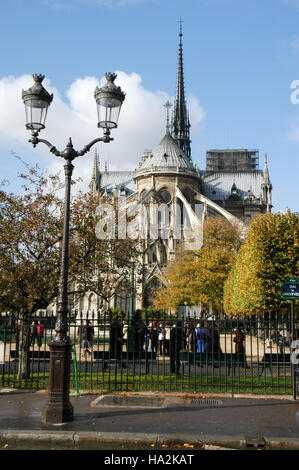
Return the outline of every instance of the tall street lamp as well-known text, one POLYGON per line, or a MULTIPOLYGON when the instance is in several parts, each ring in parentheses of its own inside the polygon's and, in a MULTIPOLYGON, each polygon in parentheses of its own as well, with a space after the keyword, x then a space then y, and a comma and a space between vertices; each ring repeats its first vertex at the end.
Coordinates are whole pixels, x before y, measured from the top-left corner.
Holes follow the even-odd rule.
POLYGON ((96 87, 94 95, 96 101, 98 116, 98 127, 104 130, 103 137, 96 138, 79 151, 74 150, 71 138, 70 137, 65 149, 60 151, 48 141, 38 137, 40 131, 45 128, 46 115, 53 98, 42 85, 43 75, 33 75, 34 85, 27 91, 22 90, 22 98, 25 106, 26 122, 26 127, 32 134, 30 141, 35 148, 38 143, 44 143, 54 155, 64 158, 65 162, 64 168, 65 172, 65 195, 62 244, 58 304, 57 315, 55 327, 55 337, 49 345, 50 351, 50 369, 48 399, 42 411, 42 422, 46 424, 58 424, 73 420, 73 408, 69 400, 69 384, 71 353, 71 343, 68 334, 68 324, 67 320, 68 308, 68 278, 70 199, 71 178, 74 167, 72 163, 74 159, 87 153, 94 144, 101 141, 107 143, 113 140, 110 136, 110 129, 116 128, 120 111, 125 95, 120 88, 115 85, 116 74, 106 73, 107 83, 101 88, 96 87))

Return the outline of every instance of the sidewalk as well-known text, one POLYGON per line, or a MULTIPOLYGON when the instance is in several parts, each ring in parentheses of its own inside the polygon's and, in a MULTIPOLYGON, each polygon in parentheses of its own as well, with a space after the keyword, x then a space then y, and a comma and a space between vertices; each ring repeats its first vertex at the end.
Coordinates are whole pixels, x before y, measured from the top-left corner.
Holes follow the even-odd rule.
POLYGON ((187 444, 198 450, 206 444, 238 449, 242 448, 285 449, 299 449, 299 416, 296 423, 296 412, 299 415, 299 403, 285 398, 259 398, 251 396, 233 398, 222 395, 205 396, 198 394, 177 393, 171 394, 139 393, 105 394, 84 394, 78 397, 70 397, 75 411, 73 422, 57 426, 42 425, 40 421, 41 411, 46 400, 46 392, 24 392, 2 389, 0 395, 0 448, 16 449, 21 448, 47 449, 60 447, 66 449, 139 449, 145 446, 151 447, 183 445, 187 444))

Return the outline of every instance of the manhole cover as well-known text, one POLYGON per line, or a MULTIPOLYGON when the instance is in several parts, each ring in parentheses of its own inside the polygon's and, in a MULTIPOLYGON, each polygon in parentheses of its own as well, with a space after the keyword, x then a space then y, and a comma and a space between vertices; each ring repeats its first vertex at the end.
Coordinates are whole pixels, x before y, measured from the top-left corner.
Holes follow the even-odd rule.
POLYGON ((93 403, 92 401, 91 406, 103 406, 126 407, 153 407, 157 408, 158 407, 162 407, 164 403, 164 398, 155 397, 129 396, 130 397, 114 396, 105 395, 98 397, 93 403))

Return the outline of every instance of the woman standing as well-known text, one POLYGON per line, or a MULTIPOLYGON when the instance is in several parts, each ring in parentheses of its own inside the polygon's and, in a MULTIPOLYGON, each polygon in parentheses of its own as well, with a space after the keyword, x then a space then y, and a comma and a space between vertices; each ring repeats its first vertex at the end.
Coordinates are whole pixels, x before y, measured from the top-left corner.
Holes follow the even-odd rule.
POLYGON ((245 340, 245 336, 241 329, 237 327, 236 331, 235 336, 233 340, 235 344, 235 353, 245 353, 245 348, 244 344, 245 340))
POLYGON ((39 348, 40 348, 42 344, 42 340, 44 333, 44 326, 41 321, 38 321, 37 328, 37 343, 39 348))

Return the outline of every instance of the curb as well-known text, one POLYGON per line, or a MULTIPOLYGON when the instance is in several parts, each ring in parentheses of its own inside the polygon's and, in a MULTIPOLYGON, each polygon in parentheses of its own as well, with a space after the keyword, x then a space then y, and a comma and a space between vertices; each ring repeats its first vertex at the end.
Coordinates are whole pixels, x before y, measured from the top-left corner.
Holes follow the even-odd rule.
POLYGON ((136 433, 118 433, 78 432, 69 431, 65 432, 47 431, 42 432, 38 431, 2 431, 0 434, 0 446, 3 448, 21 445, 44 447, 45 449, 56 445, 60 446, 62 445, 67 449, 95 449, 104 445, 144 445, 150 445, 154 448, 163 445, 183 445, 187 443, 201 448, 205 446, 214 446, 228 449, 245 450, 253 449, 268 450, 299 450, 299 438, 262 438, 256 439, 252 438, 227 436, 214 436, 210 435, 202 436, 196 440, 193 435, 183 434, 164 435, 136 433))
MULTIPOLYGON (((144 391, 140 392, 132 391, 117 391, 97 390, 96 392, 92 392, 85 390, 79 390, 79 396, 94 395, 110 395, 127 396, 131 395, 140 396, 153 396, 185 398, 187 394, 189 399, 198 398, 215 398, 219 399, 223 398, 230 399, 245 399, 268 400, 274 400, 291 401, 295 403, 299 403, 299 400, 295 400, 291 395, 267 394, 242 393, 216 392, 166 392, 144 391)), ((0 388, 0 395, 11 394, 47 394, 47 390, 38 390, 9 388, 0 388)), ((70 390, 70 392, 75 392, 75 390, 70 390)))

